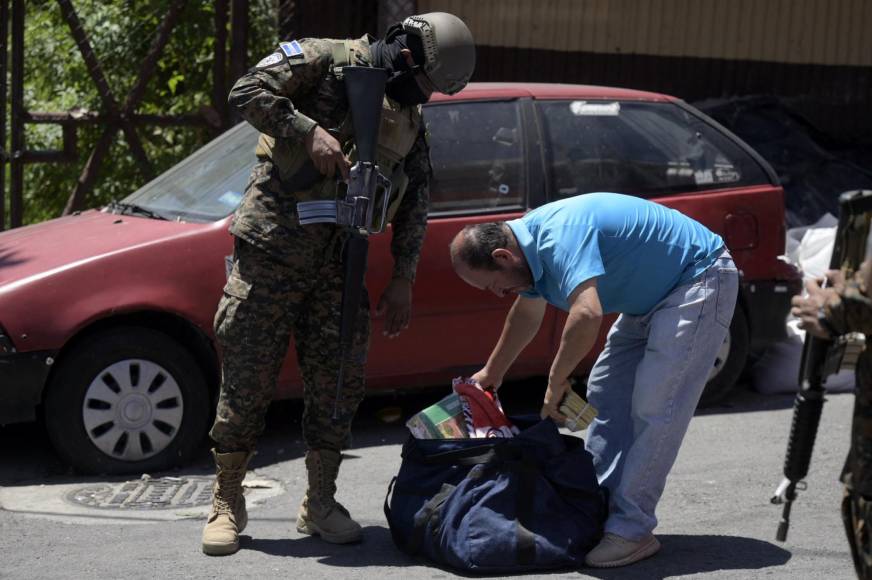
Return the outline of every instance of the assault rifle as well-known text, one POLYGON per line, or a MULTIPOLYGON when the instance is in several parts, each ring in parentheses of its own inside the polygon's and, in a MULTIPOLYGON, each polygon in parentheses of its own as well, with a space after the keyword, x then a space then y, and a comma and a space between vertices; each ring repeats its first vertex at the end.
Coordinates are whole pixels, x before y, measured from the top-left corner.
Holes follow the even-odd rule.
MULTIPOLYGON (((859 349, 852 352, 850 334, 830 340, 816 337, 807 332, 803 347, 799 376, 799 390, 796 397, 782 480, 770 501, 774 504, 783 504, 782 518, 777 531, 776 539, 783 542, 787 538, 792 502, 797 498, 797 490, 807 489, 803 478, 807 476, 824 401, 826 377, 839 371, 841 365, 855 362, 859 349), (854 360, 849 362, 849 354, 854 360)), ((829 269, 840 269, 848 281, 857 270, 865 257, 866 244, 872 212, 872 191, 848 191, 839 197, 840 208, 838 225, 829 269)))
POLYGON ((363 291, 368 254, 368 235, 382 232, 385 228, 392 184, 379 170, 376 159, 378 138, 387 74, 384 69, 358 66, 344 66, 342 72, 351 114, 357 156, 357 160, 350 170, 347 185, 341 183, 336 206, 336 223, 349 229, 349 237, 343 248, 344 278, 340 324, 340 357, 333 417, 337 419, 339 402, 343 386, 346 360, 351 350, 357 316, 363 291))
MULTIPOLYGON (((376 157, 378 139, 387 73, 383 68, 356 66, 343 66, 342 72, 352 123, 357 160, 350 170, 347 182, 338 182, 336 199, 298 202, 297 209, 300 224, 334 223, 345 228, 349 236, 343 247, 344 279, 340 320, 340 358, 333 418, 337 418, 339 401, 344 383, 345 367, 355 331, 355 323, 362 295, 368 255, 368 235, 382 232, 385 228, 392 184, 379 170, 376 157)), ((290 180, 290 189, 307 189, 323 178, 310 159, 290 180)))

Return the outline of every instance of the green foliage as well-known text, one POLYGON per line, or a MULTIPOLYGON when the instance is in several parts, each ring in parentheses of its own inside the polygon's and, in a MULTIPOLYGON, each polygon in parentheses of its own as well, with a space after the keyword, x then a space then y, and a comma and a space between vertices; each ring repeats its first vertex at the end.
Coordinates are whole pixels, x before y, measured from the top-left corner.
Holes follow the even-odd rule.
MULTIPOLYGON (((53 112, 80 110, 100 112, 103 106, 94 82, 75 43, 57 2, 53 0, 28 0, 25 22, 25 108, 30 111, 53 112)), ((190 0, 178 21, 151 77, 136 112, 150 114, 199 113, 211 105, 213 89, 212 66, 215 48, 214 3, 209 0, 190 0)), ((118 106, 122 106, 132 88, 170 4, 170 0, 73 0, 73 4, 118 106)), ((78 160, 74 163, 29 164, 25 166, 25 223, 32 223, 59 216, 104 128, 100 125, 86 125, 78 128, 78 160)), ((156 174, 166 169, 215 136, 215 130, 206 125, 172 127, 140 126, 137 132, 156 174)), ((100 167, 95 187, 86 200, 86 207, 98 207, 113 199, 123 198, 145 183, 121 131, 116 131, 110 151, 100 167)), ((249 66, 274 49, 276 40, 274 0, 252 0, 249 4, 249 46, 247 62, 249 66)), ((27 124, 26 145, 29 150, 61 149, 61 132, 57 126, 27 124)))

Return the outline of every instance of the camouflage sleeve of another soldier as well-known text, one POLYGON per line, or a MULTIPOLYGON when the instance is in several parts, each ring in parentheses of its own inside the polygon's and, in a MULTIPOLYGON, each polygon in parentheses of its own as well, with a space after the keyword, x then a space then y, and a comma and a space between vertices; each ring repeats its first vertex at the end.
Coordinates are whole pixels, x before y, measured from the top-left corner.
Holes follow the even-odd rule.
POLYGON ((792 300, 792 314, 800 319, 800 326, 813 335, 823 338, 830 338, 852 332, 860 332, 872 337, 872 302, 868 295, 868 289, 872 283, 872 258, 867 258, 852 279, 846 281, 840 271, 828 271, 827 276, 829 285, 823 288, 818 280, 810 280, 806 282, 807 296, 795 296, 792 300))
MULTIPOLYGON (((853 279, 841 284, 841 292, 837 292, 825 302, 823 314, 833 334, 839 335, 851 332, 860 332, 872 337, 872 303, 868 296, 869 281, 862 269, 853 279)), ((867 260, 864 264, 864 269, 868 271, 872 263, 867 260)))
POLYGON ((325 75, 332 60, 331 46, 328 42, 318 39, 305 39, 301 41, 282 42, 276 52, 264 58, 236 82, 229 94, 228 101, 244 119, 262 133, 277 138, 302 139, 316 127, 317 123, 296 108, 290 99, 314 90, 325 75))

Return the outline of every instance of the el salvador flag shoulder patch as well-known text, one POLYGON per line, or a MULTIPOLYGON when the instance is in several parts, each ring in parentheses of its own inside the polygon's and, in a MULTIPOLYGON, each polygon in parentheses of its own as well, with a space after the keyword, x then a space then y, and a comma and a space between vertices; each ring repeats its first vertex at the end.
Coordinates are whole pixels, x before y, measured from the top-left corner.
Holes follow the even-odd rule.
POLYGON ((287 58, 303 58, 303 50, 301 46, 298 41, 294 40, 290 42, 281 42, 280 45, 281 50, 283 51, 287 58))

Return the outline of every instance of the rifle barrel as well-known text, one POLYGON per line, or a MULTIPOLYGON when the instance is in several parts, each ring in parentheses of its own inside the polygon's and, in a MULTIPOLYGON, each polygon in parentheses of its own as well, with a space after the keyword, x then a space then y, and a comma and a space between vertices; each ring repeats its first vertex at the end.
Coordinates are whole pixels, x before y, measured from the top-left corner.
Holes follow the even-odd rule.
POLYGON ((364 285, 368 254, 368 239, 358 233, 352 233, 344 245, 344 283, 341 308, 340 326, 339 370, 337 378, 337 384, 333 418, 338 419, 340 397, 343 388, 346 362, 353 345, 353 341, 364 285))

